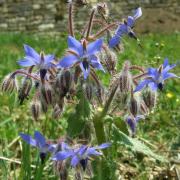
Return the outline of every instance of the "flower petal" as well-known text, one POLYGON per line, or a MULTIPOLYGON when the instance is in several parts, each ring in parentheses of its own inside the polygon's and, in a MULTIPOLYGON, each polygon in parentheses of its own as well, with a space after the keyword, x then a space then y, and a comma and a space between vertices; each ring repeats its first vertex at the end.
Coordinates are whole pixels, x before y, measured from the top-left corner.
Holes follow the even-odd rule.
POLYGON ((29 56, 35 59, 36 62, 39 63, 40 57, 40 55, 31 47, 25 44, 24 45, 24 49, 27 57, 28 56, 29 56))
POLYGON ((130 128, 133 134, 135 134, 136 130, 136 121, 130 117, 129 116, 126 120, 126 121, 130 128))
POLYGON ((103 43, 103 39, 102 38, 95 41, 88 44, 87 49, 87 54, 89 55, 93 55, 100 51, 102 47, 103 43))
POLYGON ((169 65, 168 58, 165 58, 164 61, 163 65, 163 69, 164 69, 169 65))
POLYGON ((33 61, 35 60, 30 57, 26 57, 23 59, 18 61, 18 63, 20 66, 27 67, 31 66, 36 65, 36 62, 33 61))
POLYGON ((117 29, 115 33, 117 36, 121 36, 128 33, 129 32, 128 27, 126 24, 120 24, 117 29))
POLYGON ((132 16, 128 16, 127 23, 128 26, 132 28, 134 26, 135 20, 132 16))
POLYGON ((99 70, 102 70, 104 73, 105 71, 99 60, 98 60, 97 56, 93 56, 95 55, 92 56, 89 58, 91 63, 93 67, 99 70))
POLYGON ((52 157, 52 160, 58 161, 62 161, 72 156, 73 155, 72 151, 61 151, 57 153, 52 157))
POLYGON ((89 75, 90 71, 90 67, 87 68, 89 69, 85 69, 82 63, 81 61, 80 65, 81 71, 82 69, 84 76, 85 81, 89 75))
POLYGON ((44 57, 45 63, 46 64, 50 63, 54 60, 55 56, 50 54, 48 55, 47 55, 44 57))
POLYGON ((73 50, 74 51, 80 56, 84 55, 83 54, 83 48, 82 44, 73 37, 72 36, 68 36, 68 45, 69 49, 73 50))
POLYGON ((66 56, 60 60, 60 61, 57 65, 57 67, 63 68, 67 68, 72 66, 74 64, 79 61, 77 57, 78 56, 72 55, 68 55, 66 56))
POLYGON ((135 90, 133 91, 135 92, 139 91, 151 82, 153 81, 150 79, 146 79, 142 81, 137 85, 135 90))
POLYGON ((71 161, 71 166, 74 167, 78 164, 80 160, 76 154, 75 157, 74 155, 71 161))
POLYGON ((37 143, 35 139, 34 139, 29 135, 22 133, 19 134, 20 136, 24 141, 32 146, 36 147, 37 145, 37 143))
POLYGON ((158 87, 157 83, 153 82, 151 82, 147 85, 154 91, 156 91, 158 87))
POLYGON ((140 7, 136 9, 133 17, 134 17, 135 20, 142 16, 142 11, 141 7, 140 7))
POLYGON ((34 133, 34 137, 40 147, 41 148, 45 146, 46 145, 46 141, 44 136, 38 131, 35 131, 34 133))
POLYGON ((162 74, 163 80, 165 80, 171 78, 179 77, 173 73, 164 73, 162 74))
POLYGON ((111 143, 104 143, 100 145, 99 144, 98 149, 103 149, 107 148, 111 146, 111 143))
POLYGON ((69 145, 63 142, 61 144, 61 149, 64 150, 70 150, 70 147, 68 146, 69 145))
POLYGON ((112 37, 109 41, 109 47, 112 48, 113 48, 119 44, 120 44, 121 37, 116 35, 112 37))
POLYGON ((84 145, 83 145, 79 148, 78 153, 78 155, 83 156, 83 155, 86 151, 88 147, 84 145))
POLYGON ((97 156, 102 155, 102 153, 95 150, 98 148, 92 147, 90 148, 88 148, 87 151, 87 156, 93 155, 97 156))

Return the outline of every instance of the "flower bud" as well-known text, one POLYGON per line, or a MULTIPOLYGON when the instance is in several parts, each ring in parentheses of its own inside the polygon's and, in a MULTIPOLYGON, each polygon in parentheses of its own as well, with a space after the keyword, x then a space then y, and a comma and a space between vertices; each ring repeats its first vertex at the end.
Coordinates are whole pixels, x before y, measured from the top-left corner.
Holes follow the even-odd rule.
POLYGON ((96 93, 97 98, 100 104, 102 104, 104 99, 104 90, 102 86, 99 85, 95 88, 97 88, 96 93))
POLYGON ((54 161, 54 166, 56 174, 60 177, 60 180, 67 180, 68 178, 68 167, 66 161, 54 161))
POLYGON ((93 88, 91 84, 89 83, 85 83, 83 86, 83 91, 86 98, 90 101, 92 100, 93 92, 93 88))
POLYGON ((6 92, 10 92, 10 93, 16 88, 17 90, 17 83, 15 78, 16 77, 11 74, 10 74, 8 75, 4 78, 4 79, 2 83, 2 91, 6 92))
POLYGON ((84 178, 83 177, 83 173, 80 171, 75 171, 75 180, 83 180, 84 178))
POLYGON ((119 88, 120 92, 124 93, 129 92, 131 91, 132 83, 132 76, 129 71, 129 63, 130 62, 126 61, 122 70, 119 77, 119 88))
POLYGON ((151 110, 155 107, 157 99, 157 93, 153 91, 149 88, 147 88, 143 91, 142 92, 142 97, 144 101, 144 102, 149 109, 151 110))
POLYGON ((54 119, 55 119, 59 118, 62 113, 63 110, 61 106, 60 108, 58 104, 56 104, 53 109, 53 114, 52 114, 54 119))
POLYGON ((47 105, 53 104, 52 103, 52 101, 53 97, 52 99, 53 95, 52 97, 53 91, 49 83, 46 82, 46 83, 41 84, 40 94, 41 96, 42 102, 44 100, 47 105))
POLYGON ((102 16, 104 18, 105 18, 109 15, 109 11, 108 7, 106 3, 98 3, 97 6, 97 10, 98 14, 102 16))
POLYGON ((72 73, 68 70, 64 70, 59 74, 58 75, 56 81, 56 88, 59 89, 60 92, 59 93, 63 96, 64 96, 69 92, 71 87, 72 87, 73 83, 73 78, 72 73))
POLYGON ((18 98, 20 102, 21 105, 26 98, 27 98, 32 87, 32 80, 28 77, 24 77, 26 78, 23 78, 22 84, 20 88, 19 89, 18 94, 18 98))
POLYGON ((75 68, 74 79, 75 84, 77 84, 79 78, 81 73, 81 69, 80 66, 76 66, 75 68))
POLYGON ((131 96, 130 102, 129 105, 129 109, 131 113, 135 118, 138 113, 139 109, 139 104, 137 100, 137 98, 136 100, 134 96, 131 96))
POLYGON ((32 115, 35 120, 38 120, 39 117, 41 112, 41 104, 39 100, 35 99, 34 99, 31 105, 31 111, 32 115))
POLYGON ((149 113, 148 108, 143 100, 141 100, 140 105, 140 114, 145 115, 147 115, 149 113))

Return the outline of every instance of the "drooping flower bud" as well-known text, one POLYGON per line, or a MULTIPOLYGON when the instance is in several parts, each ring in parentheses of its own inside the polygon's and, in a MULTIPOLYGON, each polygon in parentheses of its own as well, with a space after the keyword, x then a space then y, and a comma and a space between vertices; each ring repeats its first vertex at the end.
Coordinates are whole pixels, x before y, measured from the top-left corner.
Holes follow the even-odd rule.
POLYGON ((8 74, 4 79, 2 83, 2 91, 6 92, 10 92, 10 93, 15 89, 17 89, 17 83, 14 75, 10 74, 8 74))
POLYGON ((62 106, 61 108, 58 104, 56 104, 53 109, 53 114, 52 114, 54 119, 55 119, 59 118, 63 110, 62 106))
POLYGON ((132 76, 130 72, 129 71, 129 66, 130 64, 127 60, 124 64, 124 66, 120 74, 119 79, 119 88, 120 92, 125 93, 130 92, 132 87, 132 76))
POLYGON ((27 98, 32 87, 32 80, 28 77, 24 77, 26 78, 23 78, 21 86, 18 91, 18 98, 20 102, 21 105, 26 98, 27 98))
POLYGON ((75 171, 75 180, 83 180, 84 178, 83 177, 83 173, 80 171, 75 171))
POLYGON ((142 90, 142 97, 144 101, 144 102, 149 109, 151 110, 155 107, 157 99, 157 93, 156 92, 151 90, 151 89, 147 87, 143 92, 142 90))
POLYGON ((81 69, 80 66, 76 66, 75 68, 74 77, 74 81, 76 85, 77 83, 81 73, 81 69))
POLYGON ((141 100, 140 103, 140 110, 139 108, 140 114, 145 115, 147 115, 149 112, 149 110, 144 101, 145 100, 141 100))
POLYGON ((102 104, 104 100, 104 90, 102 86, 98 85, 96 88, 96 95, 98 100, 100 104, 102 104))
POLYGON ((68 178, 68 166, 66 161, 54 161, 54 166, 56 174, 60 177, 60 180, 67 180, 68 178))
POLYGON ((106 3, 98 3, 97 6, 97 10, 98 14, 102 16, 104 18, 105 18, 109 15, 109 11, 108 7, 106 3))
POLYGON ((59 91, 59 93, 63 96, 65 96, 70 90, 73 84, 73 77, 71 72, 69 71, 71 70, 64 70, 59 74, 58 75, 56 81, 56 87, 59 91))
POLYGON ((139 109, 139 103, 137 99, 137 98, 134 97, 134 95, 131 95, 131 96, 129 104, 129 110, 134 117, 136 117, 137 113, 138 115, 139 109))
POLYGON ((41 99, 44 100, 47 105, 48 105, 52 104, 53 100, 53 92, 52 88, 49 83, 45 82, 46 83, 42 83, 41 86, 40 91, 41 99))
POLYGON ((88 83, 84 83, 86 84, 83 84, 83 91, 86 98, 90 101, 92 100, 93 94, 93 89, 92 84, 88 83))
POLYGON ((41 105, 40 101, 36 98, 35 97, 31 105, 31 112, 34 119, 34 120, 38 120, 39 117, 41 112, 41 105))

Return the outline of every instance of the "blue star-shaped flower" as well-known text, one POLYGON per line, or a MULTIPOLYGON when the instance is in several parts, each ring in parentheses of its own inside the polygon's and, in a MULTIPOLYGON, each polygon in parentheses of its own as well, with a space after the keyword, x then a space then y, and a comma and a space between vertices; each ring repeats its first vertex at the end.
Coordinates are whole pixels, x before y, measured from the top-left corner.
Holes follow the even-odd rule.
POLYGON ((68 68, 77 63, 77 64, 79 63, 81 69, 84 74, 84 79, 88 79, 87 78, 90 72, 90 65, 95 68, 100 70, 104 71, 104 70, 97 56, 96 55, 101 49, 103 44, 103 40, 101 39, 95 40, 97 41, 92 42, 87 45, 87 44, 86 40, 82 40, 82 43, 81 43, 71 36, 69 36, 68 39, 68 45, 70 54, 69 54, 62 59, 61 60, 58 64, 57 67, 64 68, 68 68))
POLYGON ((110 40, 109 43, 109 47, 112 48, 116 46, 120 43, 122 37, 127 34, 131 37, 132 37, 136 38, 135 34, 132 29, 134 26, 136 20, 142 15, 142 11, 140 7, 138 8, 137 8, 134 14, 134 16, 128 16, 127 21, 124 21, 124 23, 119 25, 114 35, 110 40))
POLYGON ((48 54, 50 55, 45 55, 42 53, 38 54, 33 48, 27 45, 24 45, 25 55, 25 57, 21 60, 18 61, 18 64, 21 66, 25 67, 36 66, 40 69, 48 69, 53 65, 52 62, 54 59, 54 55, 48 54))
POLYGON ((83 145, 79 148, 71 149, 68 145, 64 143, 65 145, 65 146, 63 145, 62 149, 63 150, 57 153, 53 156, 52 160, 58 161, 62 161, 66 159, 71 158, 71 165, 72 167, 76 167, 79 163, 82 167, 84 171, 85 170, 87 166, 88 161, 90 156, 99 156, 103 154, 97 150, 99 150, 107 148, 111 145, 110 143, 106 143, 102 144, 99 146, 93 147, 89 147, 85 145, 83 145))
POLYGON ((136 132, 136 130, 137 124, 140 119, 144 119, 145 117, 142 115, 137 115, 136 117, 130 116, 129 115, 126 119, 126 121, 129 126, 132 133, 133 136, 136 132))
POLYGON ((173 69, 176 65, 177 64, 169 65, 167 57, 164 61, 163 65, 159 66, 161 67, 157 69, 155 68, 148 68, 147 77, 148 78, 146 78, 138 84, 134 92, 140 91, 142 89, 146 86, 148 85, 153 91, 156 91, 158 89, 162 90, 163 89, 164 81, 167 79, 177 77, 174 73, 169 73, 169 70, 173 69))
POLYGON ((37 147, 39 149, 40 155, 41 160, 44 161, 45 158, 47 153, 50 152, 54 152, 56 148, 56 145, 55 144, 51 144, 47 142, 45 138, 40 132, 36 131, 34 133, 34 137, 33 139, 30 135, 22 133, 19 134, 20 136, 25 142, 34 147, 37 147))

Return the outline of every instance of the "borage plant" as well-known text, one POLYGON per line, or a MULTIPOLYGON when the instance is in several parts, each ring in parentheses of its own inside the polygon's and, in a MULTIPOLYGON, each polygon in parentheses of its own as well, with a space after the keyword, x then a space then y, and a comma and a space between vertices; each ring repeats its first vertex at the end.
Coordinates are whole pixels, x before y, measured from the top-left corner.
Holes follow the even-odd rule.
POLYGON ((31 46, 24 45, 25 57, 18 61, 18 64, 24 68, 11 73, 5 77, 2 86, 2 90, 11 92, 17 90, 19 101, 21 105, 33 93, 31 108, 33 118, 37 121, 42 113, 47 114, 51 108, 53 119, 61 119, 66 113, 67 123, 66 135, 60 140, 46 140, 40 132, 35 131, 33 139, 29 134, 20 133, 20 137, 27 143, 32 146, 38 148, 41 161, 38 165, 44 167, 40 170, 45 172, 44 163, 53 164, 48 159, 53 162, 57 175, 61 179, 66 179, 73 174, 75 179, 95 178, 98 179, 116 179, 120 176, 118 165, 119 149, 122 145, 135 152, 139 152, 145 155, 161 161, 167 161, 161 157, 155 154, 136 137, 138 121, 146 118, 152 111, 155 106, 158 92, 164 89, 164 80, 178 76, 168 71, 175 67, 175 65, 169 65, 167 58, 159 68, 147 68, 133 65, 128 61, 122 62, 122 69, 119 73, 116 68, 117 62, 117 55, 122 49, 122 39, 126 35, 135 39, 139 44, 139 41, 133 30, 136 20, 142 15, 142 11, 140 7, 135 10, 133 16, 128 16, 127 20, 112 22, 108 15, 109 10, 105 3, 99 3, 92 8, 89 20, 80 34, 74 31, 73 9, 79 7, 76 3, 70 1, 68 5, 69 15, 68 37, 67 38, 68 48, 65 55, 58 60, 54 55, 45 55, 44 52, 37 53, 31 46), (105 86, 98 76, 98 70, 111 76, 109 86, 105 86), (93 161, 94 158, 102 155, 103 159, 97 161, 93 161), (20 75, 21 82, 16 81, 17 75, 20 75), (136 69, 137 75, 131 72, 136 69), (92 144, 100 144, 94 146, 92 144), (101 26, 99 31, 98 26, 101 26))

